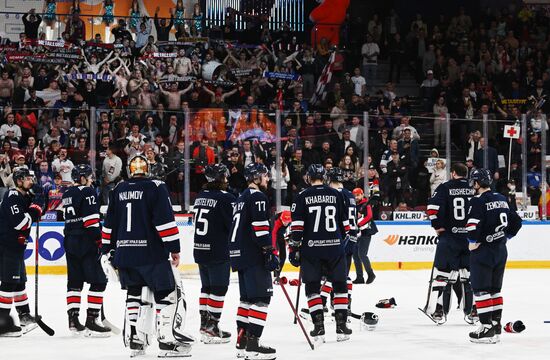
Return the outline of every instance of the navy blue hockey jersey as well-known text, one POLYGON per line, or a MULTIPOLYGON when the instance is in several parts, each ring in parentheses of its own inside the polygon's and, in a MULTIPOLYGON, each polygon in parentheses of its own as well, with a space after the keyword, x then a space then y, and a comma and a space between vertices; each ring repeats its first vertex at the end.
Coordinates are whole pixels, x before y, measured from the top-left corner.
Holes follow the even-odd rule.
POLYGON ((129 267, 160 263, 167 260, 170 253, 180 253, 179 232, 175 220, 167 188, 163 181, 144 178, 133 178, 117 185, 111 192, 109 198, 109 204, 102 231, 103 253, 116 248, 114 264, 118 267, 129 267))
POLYGON ((31 203, 31 197, 23 194, 14 188, 5 193, 3 200, 0 206, 0 247, 5 247, 23 253, 26 248, 26 244, 18 242, 18 237, 21 235, 27 237, 30 233, 32 222, 37 220, 37 213, 33 211, 29 211, 29 207, 31 203))
POLYGON ((521 228, 521 219, 515 211, 511 210, 505 196, 501 194, 488 191, 480 195, 473 197, 470 201, 470 206, 468 214, 467 228, 468 232, 468 241, 472 243, 488 243, 504 241, 508 238, 515 236, 521 228))
POLYGON ((467 236, 466 224, 469 199, 475 195, 475 190, 470 187, 468 180, 464 179, 453 179, 438 186, 436 190, 428 202, 427 210, 427 214, 433 228, 436 229, 445 228, 445 235, 452 236, 465 240, 467 236))
POLYGON ((194 249, 194 254, 195 262, 200 264, 204 263, 229 260, 229 242, 233 216, 233 203, 235 199, 234 195, 224 191, 203 190, 195 200, 193 210, 195 214, 194 249))
POLYGON ((357 216, 356 201, 354 196, 347 188, 341 188, 337 190, 340 191, 344 198, 345 205, 348 209, 348 217, 350 229, 349 230, 349 234, 352 239, 356 240, 358 235, 357 216))
POLYGON ((233 218, 230 238, 229 249, 231 265, 234 270, 238 270, 245 269, 252 266, 263 264, 264 259, 262 248, 272 246, 268 211, 269 205, 267 196, 262 192, 258 190, 248 188, 241 193, 233 207, 233 218))
POLYGON ((349 205, 345 204, 344 196, 337 190, 324 185, 316 185, 305 189, 297 195, 296 199, 292 207, 292 220, 291 229, 293 242, 301 242, 300 252, 302 256, 311 258, 330 259, 335 258, 344 254, 345 245, 344 240, 350 229, 349 212, 350 214, 349 205))
POLYGON ((94 237, 96 230, 99 237, 100 235, 100 222, 99 205, 96 193, 92 187, 80 186, 72 186, 63 193, 62 201, 65 223, 64 231, 66 235, 74 235, 89 234, 94 237))

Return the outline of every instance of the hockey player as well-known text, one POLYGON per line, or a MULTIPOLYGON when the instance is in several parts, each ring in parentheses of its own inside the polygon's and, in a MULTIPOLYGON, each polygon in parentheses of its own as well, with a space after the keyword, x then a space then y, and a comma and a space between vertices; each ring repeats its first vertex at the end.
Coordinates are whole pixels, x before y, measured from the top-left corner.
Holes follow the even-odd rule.
MULTIPOLYGON (((327 170, 327 181, 330 187, 339 191, 343 198, 347 211, 350 229, 347 238, 346 236, 345 250, 347 270, 346 274, 347 278, 348 309, 351 309, 351 299, 353 283, 349 277, 349 273, 352 262, 353 253, 356 249, 357 243, 356 207, 355 198, 352 193, 343 187, 344 175, 343 170, 338 167, 327 170)), ((323 304, 326 305, 328 299, 327 286, 332 292, 332 283, 329 278, 325 283, 325 292, 322 288, 321 296, 323 297, 323 304)))
POLYGON ((480 324, 479 329, 469 334, 470 341, 476 343, 495 343, 500 341, 499 336, 502 329, 501 322, 503 303, 503 298, 500 294, 507 257, 506 241, 517 234, 521 228, 521 219, 515 211, 511 210, 505 196, 501 194, 492 192, 490 188, 492 177, 490 171, 485 169, 475 169, 470 175, 470 181, 477 194, 470 202, 467 225, 469 248, 471 252, 470 262, 471 272, 471 281, 480 324))
POLYGON ((278 278, 284 266, 286 259, 286 250, 289 233, 290 228, 289 227, 291 220, 291 214, 289 210, 284 210, 280 213, 275 215, 272 222, 273 224, 271 232, 272 243, 273 247, 277 249, 277 255, 279 256, 280 264, 280 269, 274 272, 274 276, 278 278))
POLYGON ((346 281, 347 275, 346 248, 346 237, 350 231, 349 216, 349 211, 344 202, 344 197, 336 190, 324 185, 326 173, 324 167, 319 164, 311 164, 308 169, 306 175, 310 186, 298 194, 292 207, 292 221, 291 225, 292 237, 289 247, 289 259, 292 265, 300 266, 310 313, 315 327, 310 333, 318 341, 323 341, 325 332, 323 306, 320 294, 321 280, 322 276, 326 274, 331 281, 334 288, 334 300, 337 340, 342 341, 347 340, 352 332, 347 326, 348 304, 347 286, 346 281))
POLYGON ((24 259, 24 255, 32 223, 40 219, 45 205, 40 186, 33 185, 35 178, 27 168, 19 168, 13 173, 12 177, 15 187, 6 193, 0 206, 0 337, 17 337, 36 328, 37 324, 35 318, 31 316, 25 287, 26 279, 26 273, 24 259), (9 313, 13 302, 18 313, 21 326, 16 326, 9 313), (31 196, 31 189, 35 190, 35 197, 31 196))
POLYGON ((437 295, 435 311, 431 314, 425 312, 438 324, 445 323, 449 310, 451 293, 453 284, 460 282, 464 290, 462 297, 464 317, 469 324, 473 324, 472 304, 473 298, 469 277, 469 253, 467 239, 466 218, 469 199, 475 194, 466 177, 469 171, 463 163, 454 163, 451 168, 451 180, 439 185, 433 195, 429 200, 427 208, 427 213, 432 226, 438 235, 438 242, 434 262, 433 280, 432 292, 437 295))
POLYGON ((128 180, 120 183, 111 191, 109 204, 102 232, 102 250, 118 270, 122 288, 127 290, 126 317, 124 332, 124 344, 130 348, 132 356, 144 354, 150 337, 154 332, 154 328, 151 324, 156 315, 152 304, 155 303, 157 323, 156 333, 160 348, 159 357, 170 357, 188 354, 192 343, 183 333, 184 308, 176 284, 176 280, 171 266, 178 267, 180 259, 180 250, 179 233, 175 221, 166 185, 162 181, 148 179, 149 169, 147 159, 139 153, 128 160, 128 180))
POLYGON ((268 182, 268 170, 263 164, 253 163, 246 166, 244 175, 248 183, 248 188, 244 190, 238 198, 233 208, 233 219, 229 249, 231 265, 234 271, 238 271, 240 298, 240 303, 237 315, 237 327, 238 331, 237 346, 237 357, 246 357, 246 359, 276 359, 276 350, 258 343, 266 322, 268 306, 273 293, 271 271, 279 269, 279 261, 271 242, 268 211, 269 207, 268 199, 264 192, 267 188, 268 182))
POLYGON ((98 337, 109 337, 111 329, 102 323, 100 313, 103 303, 103 294, 106 288, 107 279, 100 263, 98 253, 101 246, 101 237, 99 207, 96 193, 91 186, 93 182, 93 170, 90 165, 81 164, 72 169, 72 177, 74 185, 66 190, 63 195, 62 200, 65 222, 64 234, 65 238, 64 243, 67 265, 67 306, 70 332, 81 333, 87 336, 98 337), (87 300, 88 304, 87 315, 85 326, 80 323, 79 316, 82 289, 85 282, 90 284, 87 300))
POLYGON ((219 329, 219 323, 223 308, 225 296, 228 290, 230 274, 229 251, 229 240, 232 221, 233 204, 235 197, 226 191, 228 184, 229 171, 225 165, 220 164, 206 166, 204 174, 207 181, 194 203, 195 220, 194 247, 194 258, 199 267, 201 282, 201 293, 199 303, 199 308, 201 323, 200 328, 203 342, 208 344, 215 343, 226 343, 230 341, 231 334, 219 329))

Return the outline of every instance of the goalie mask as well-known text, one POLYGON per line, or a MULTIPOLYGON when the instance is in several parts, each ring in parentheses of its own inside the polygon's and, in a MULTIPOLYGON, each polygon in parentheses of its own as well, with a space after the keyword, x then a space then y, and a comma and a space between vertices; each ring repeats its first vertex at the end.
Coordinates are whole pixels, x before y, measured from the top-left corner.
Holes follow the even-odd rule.
POLYGON ((145 156, 141 154, 137 154, 128 160, 128 174, 130 178, 137 176, 143 176, 147 177, 149 174, 149 164, 145 156))

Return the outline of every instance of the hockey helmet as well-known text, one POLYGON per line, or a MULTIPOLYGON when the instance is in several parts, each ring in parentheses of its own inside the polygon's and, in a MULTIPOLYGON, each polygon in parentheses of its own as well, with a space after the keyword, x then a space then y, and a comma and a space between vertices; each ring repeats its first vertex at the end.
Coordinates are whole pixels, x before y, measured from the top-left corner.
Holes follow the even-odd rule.
POLYGON ((257 179, 258 179, 263 175, 268 175, 268 170, 266 166, 262 164, 258 163, 252 163, 248 165, 247 165, 244 171, 244 175, 246 179, 248 182, 252 182, 257 179))
POLYGON ((378 323, 379 319, 378 315, 375 314, 371 312, 364 312, 361 316, 361 328, 369 331, 373 331, 376 327, 378 323))
POLYGON ((344 174, 343 170, 339 167, 333 167, 327 171, 327 177, 329 182, 335 182, 342 183, 344 180, 344 174))
POLYGON ((322 164, 311 164, 308 168, 306 174, 309 179, 310 183, 313 180, 320 180, 324 181, 326 176, 326 171, 322 164))
POLYGON ((81 177, 85 177, 87 180, 90 176, 94 176, 93 170, 91 166, 87 164, 79 164, 72 169, 71 176, 72 178, 75 183, 80 183, 80 181, 81 177))
POLYGON ((29 170, 28 168, 23 167, 19 167, 14 170, 12 177, 13 181, 16 185, 18 180, 24 180, 28 177, 33 177, 34 173, 29 170))
POLYGON ((146 157, 142 153, 136 154, 128 160, 128 173, 129 177, 134 177, 138 175, 145 176, 149 176, 149 164, 146 157))
POLYGON ((229 177, 229 171, 227 167, 223 164, 215 164, 213 165, 209 165, 205 167, 205 171, 204 174, 208 182, 222 182, 229 177))
POLYGON ((480 186, 486 188, 490 186, 492 182, 492 178, 490 170, 486 169, 474 169, 471 173, 469 178, 470 186, 472 186, 477 182, 478 182, 480 186))

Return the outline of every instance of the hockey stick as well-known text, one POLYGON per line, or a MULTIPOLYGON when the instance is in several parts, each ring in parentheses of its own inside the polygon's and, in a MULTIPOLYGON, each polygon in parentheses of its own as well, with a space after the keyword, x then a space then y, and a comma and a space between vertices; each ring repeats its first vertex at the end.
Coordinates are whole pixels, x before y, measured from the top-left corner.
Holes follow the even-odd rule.
POLYGON ((433 281, 433 277, 434 271, 435 265, 434 267, 435 262, 433 263, 432 264, 431 273, 430 277, 426 304, 423 309, 418 308, 422 311, 425 313, 429 305, 430 297, 432 289, 433 281))
POLYGON ((285 287, 284 284, 288 283, 288 279, 285 277, 280 277, 282 278, 278 278, 274 281, 280 285, 287 300, 300 327, 311 349, 313 350, 315 349, 313 344, 301 320, 298 316, 296 308, 295 308, 285 287))
MULTIPOLYGON (((298 277, 298 282, 297 293, 296 298, 295 309, 299 309, 300 292, 301 288, 302 281, 301 278, 301 268, 300 266, 298 277)), ((296 324, 298 319, 298 317, 297 313, 295 313, 295 317, 293 323, 296 324)))
POLYGON ((40 218, 38 218, 36 222, 36 227, 35 250, 35 319, 38 325, 44 332, 50 336, 53 336, 56 332, 42 321, 42 317, 38 313, 38 295, 39 285, 38 281, 39 273, 39 228, 40 218))

